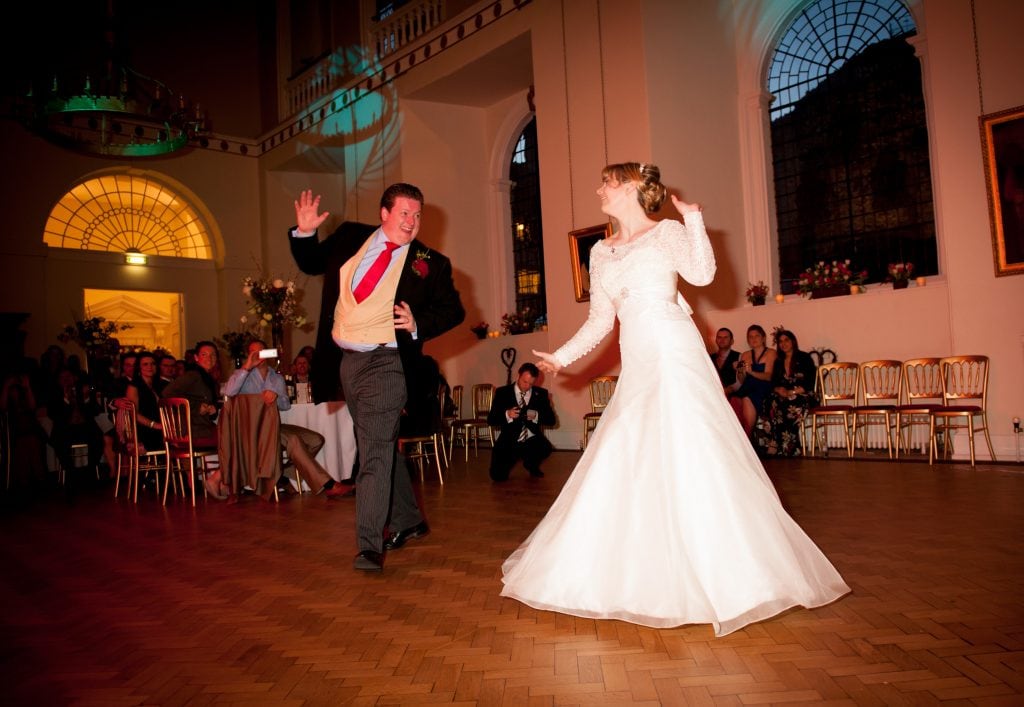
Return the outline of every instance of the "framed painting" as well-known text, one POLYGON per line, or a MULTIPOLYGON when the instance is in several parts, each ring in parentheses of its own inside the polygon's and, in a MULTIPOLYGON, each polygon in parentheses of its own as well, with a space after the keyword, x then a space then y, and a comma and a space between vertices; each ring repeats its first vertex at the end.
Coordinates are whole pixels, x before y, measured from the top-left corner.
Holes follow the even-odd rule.
POLYGON ((1024 105, 980 117, 980 123, 992 234, 993 253, 996 276, 1024 274, 1024 105))
POLYGON ((577 302, 590 301, 590 250, 599 241, 611 235, 611 222, 572 231, 569 234, 570 254, 575 297, 577 302))

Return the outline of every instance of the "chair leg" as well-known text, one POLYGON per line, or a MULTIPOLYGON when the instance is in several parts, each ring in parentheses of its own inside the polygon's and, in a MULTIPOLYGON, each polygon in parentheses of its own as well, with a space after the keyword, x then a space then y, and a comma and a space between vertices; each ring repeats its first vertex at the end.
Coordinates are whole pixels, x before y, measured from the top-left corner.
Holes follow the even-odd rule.
POLYGON ((929 465, 933 465, 935 456, 937 452, 937 445, 935 425, 935 419, 933 416, 929 416, 929 465))
POLYGON ((987 421, 987 414, 983 412, 981 415, 984 433, 991 461, 997 461, 991 441, 989 431, 989 427, 987 421))
POLYGON ((973 417, 972 415, 967 415, 967 428, 969 445, 970 461, 971 467, 975 468, 975 444, 974 440, 973 417))
POLYGON ((440 485, 444 486, 444 480, 442 470, 441 460, 443 456, 443 435, 435 433, 432 436, 434 447, 434 457, 438 472, 439 481, 440 485), (441 455, 438 454, 438 445, 441 444, 441 455))
POLYGON ((165 471, 164 488, 162 496, 162 504, 166 506, 168 490, 170 486, 171 472, 171 467, 172 461, 169 454, 165 463, 165 471))

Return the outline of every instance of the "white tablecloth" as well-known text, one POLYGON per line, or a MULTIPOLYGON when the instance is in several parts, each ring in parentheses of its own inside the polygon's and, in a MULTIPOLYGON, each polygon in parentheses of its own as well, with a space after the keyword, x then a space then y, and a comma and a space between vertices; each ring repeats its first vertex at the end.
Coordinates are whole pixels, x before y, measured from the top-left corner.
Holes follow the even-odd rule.
POLYGON ((288 410, 281 412, 282 423, 305 427, 321 434, 325 439, 325 444, 316 457, 331 477, 337 481, 350 478, 356 455, 356 443, 352 420, 347 407, 343 401, 314 404, 295 404, 288 410))

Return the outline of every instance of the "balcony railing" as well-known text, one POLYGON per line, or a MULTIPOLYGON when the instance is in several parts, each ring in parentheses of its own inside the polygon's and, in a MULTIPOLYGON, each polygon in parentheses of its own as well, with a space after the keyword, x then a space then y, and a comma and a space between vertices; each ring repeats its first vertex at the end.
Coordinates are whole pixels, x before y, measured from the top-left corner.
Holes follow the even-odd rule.
POLYGON ((283 120, 304 110, 320 99, 341 89, 348 88, 366 73, 365 68, 354 72, 351 64, 368 62, 372 66, 381 63, 383 58, 394 53, 440 26, 446 19, 446 0, 421 0, 409 4, 369 27, 364 32, 365 48, 354 53, 365 53, 364 58, 340 57, 336 51, 289 81, 285 89, 279 118, 283 120), (338 65, 347 61, 350 66, 338 65))
POLYGON ((370 30, 368 46, 374 49, 378 60, 397 51, 441 24, 446 17, 444 0, 422 0, 419 2, 411 3, 383 18, 370 30))

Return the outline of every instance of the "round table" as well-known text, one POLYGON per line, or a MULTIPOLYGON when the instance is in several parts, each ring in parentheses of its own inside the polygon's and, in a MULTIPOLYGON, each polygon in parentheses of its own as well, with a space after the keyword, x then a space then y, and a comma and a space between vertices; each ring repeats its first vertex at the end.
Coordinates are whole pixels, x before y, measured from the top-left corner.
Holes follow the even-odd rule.
POLYGON ((351 478, 356 455, 356 443, 352 419, 345 402, 327 402, 314 404, 305 403, 292 405, 290 409, 281 412, 281 422, 308 428, 317 432, 325 438, 325 444, 315 458, 335 481, 351 478))

